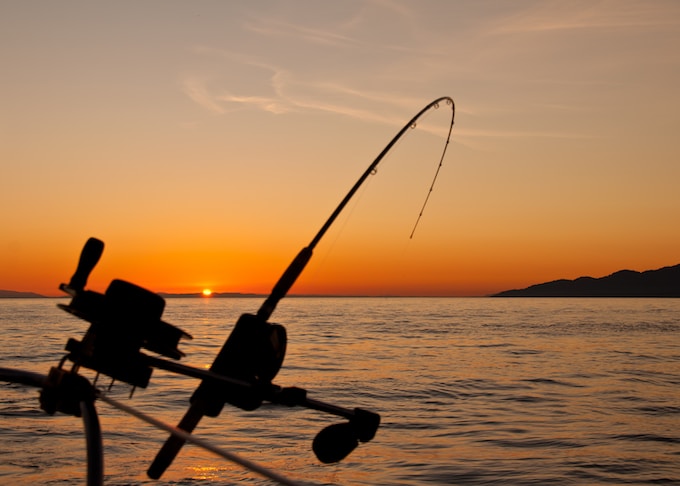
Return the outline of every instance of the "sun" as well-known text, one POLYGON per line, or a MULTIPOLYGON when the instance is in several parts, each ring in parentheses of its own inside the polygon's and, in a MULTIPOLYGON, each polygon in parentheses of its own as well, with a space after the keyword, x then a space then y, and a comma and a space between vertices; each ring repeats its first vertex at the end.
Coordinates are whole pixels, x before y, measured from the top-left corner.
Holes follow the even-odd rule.
POLYGON ((212 291, 209 289, 205 289, 202 291, 202 295, 205 297, 208 297, 212 295, 212 291))

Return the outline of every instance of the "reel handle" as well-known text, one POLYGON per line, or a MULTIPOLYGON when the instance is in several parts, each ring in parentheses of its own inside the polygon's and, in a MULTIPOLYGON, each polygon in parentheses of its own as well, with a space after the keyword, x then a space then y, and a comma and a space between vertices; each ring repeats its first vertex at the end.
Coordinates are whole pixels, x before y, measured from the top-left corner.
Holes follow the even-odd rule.
POLYGON ((104 242, 91 236, 87 241, 82 249, 78 265, 75 272, 71 278, 67 287, 76 291, 82 291, 85 287, 88 277, 98 262, 103 252, 104 246, 104 242))

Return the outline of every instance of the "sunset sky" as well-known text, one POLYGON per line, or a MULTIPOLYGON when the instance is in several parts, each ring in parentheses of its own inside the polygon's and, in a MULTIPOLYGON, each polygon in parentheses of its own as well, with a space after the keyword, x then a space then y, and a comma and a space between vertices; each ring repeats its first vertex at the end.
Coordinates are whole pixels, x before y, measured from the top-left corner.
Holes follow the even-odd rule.
POLYGON ((293 257, 310 240, 364 170, 405 123, 432 100, 449 95, 456 104, 455 125, 447 156, 414 238, 408 239, 439 160, 451 111, 441 105, 396 146, 317 247, 313 259, 291 291, 297 294, 370 294, 477 296, 560 278, 600 277, 621 269, 646 270, 680 263, 680 1, 575 1, 224 1, 66 2, 10 0, 0 3, 0 288, 59 296, 58 285, 72 276, 82 246, 90 235, 104 240, 106 248, 88 283, 91 289, 103 292, 111 279, 121 278, 158 292, 268 292, 293 257))

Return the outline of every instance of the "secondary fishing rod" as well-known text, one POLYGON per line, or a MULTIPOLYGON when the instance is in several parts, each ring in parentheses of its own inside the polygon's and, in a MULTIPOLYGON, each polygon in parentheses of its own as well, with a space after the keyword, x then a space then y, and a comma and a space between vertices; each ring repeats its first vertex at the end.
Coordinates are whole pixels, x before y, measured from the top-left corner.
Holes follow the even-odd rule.
MULTIPOLYGON (((258 386, 266 388, 279 371, 285 356, 287 338, 284 326, 267 322, 280 300, 284 298, 311 258, 315 247, 369 175, 373 174, 383 158, 409 129, 415 127, 418 120, 423 114, 445 102, 452 109, 451 119, 445 144, 434 176, 424 203, 410 237, 412 237, 435 183, 449 144, 455 116, 455 105, 451 97, 441 97, 431 102, 410 119, 366 169, 307 246, 299 252, 281 276, 256 314, 242 314, 209 370, 214 373, 244 380, 256 385, 253 393, 237 393, 234 388, 203 380, 192 396, 189 409, 176 427, 191 433, 205 414, 215 418, 221 411, 226 402, 246 410, 253 410, 261 404, 263 397, 257 390, 258 386)), ((358 441, 365 442, 372 439, 380 421, 379 415, 360 409, 355 409, 356 415, 361 416, 371 424, 366 432, 366 424, 360 427, 350 419, 349 424, 336 424, 325 429, 318 435, 313 444, 314 453, 324 462, 335 462, 342 459, 358 445, 358 441)), ((158 453, 147 472, 150 478, 158 479, 172 462, 186 441, 182 437, 171 435, 158 453)))

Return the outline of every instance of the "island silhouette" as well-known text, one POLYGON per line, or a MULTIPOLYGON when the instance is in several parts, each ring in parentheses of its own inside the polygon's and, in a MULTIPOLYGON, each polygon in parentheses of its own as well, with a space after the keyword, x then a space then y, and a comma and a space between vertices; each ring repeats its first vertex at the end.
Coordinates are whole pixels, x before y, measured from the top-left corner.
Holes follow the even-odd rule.
POLYGON ((0 298, 44 298, 43 295, 31 292, 21 292, 9 290, 4 290, 0 289, 0 298))
POLYGON ((491 297, 664 297, 680 297, 680 263, 678 265, 640 272, 629 270, 622 270, 601 278, 582 277, 572 280, 562 279, 534 285, 523 289, 507 290, 491 295, 491 297))

